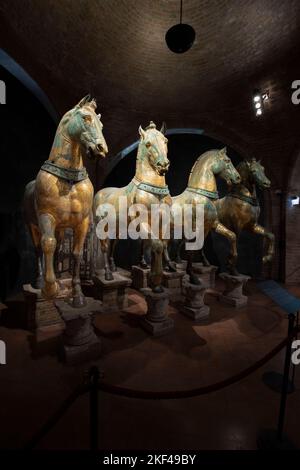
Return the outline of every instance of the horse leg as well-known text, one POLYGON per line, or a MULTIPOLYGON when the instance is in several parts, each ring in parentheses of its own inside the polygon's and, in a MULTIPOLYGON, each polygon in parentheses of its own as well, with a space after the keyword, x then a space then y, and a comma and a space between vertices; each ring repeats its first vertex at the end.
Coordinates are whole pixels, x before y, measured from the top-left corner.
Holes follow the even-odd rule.
POLYGON ((251 232, 255 234, 262 235, 267 241, 267 255, 263 255, 263 262, 264 264, 271 261, 273 259, 275 248, 274 250, 275 241, 275 237, 273 233, 267 231, 265 228, 258 224, 255 224, 248 229, 251 232))
POLYGON ((165 269, 170 272, 177 272, 176 265, 174 262, 172 262, 169 255, 168 246, 169 241, 164 241, 163 244, 164 248, 163 252, 165 264, 165 269))
POLYGON ((181 248, 184 242, 183 238, 182 240, 176 240, 176 248, 175 259, 175 263, 179 264, 182 263, 182 260, 180 256, 181 248))
POLYGON ((76 308, 86 305, 86 301, 81 289, 80 276, 80 262, 81 262, 84 243, 89 227, 90 218, 88 216, 79 224, 73 229, 73 262, 72 285, 72 298, 73 296, 72 306, 76 308))
POLYGON ((153 292, 160 293, 164 290, 162 286, 163 267, 162 263, 163 249, 164 249, 162 240, 157 239, 151 239, 151 260, 150 281, 150 285, 153 292))
POLYGON ((41 247, 44 254, 45 266, 44 281, 44 285, 42 289, 43 295, 47 298, 53 298, 57 295, 58 291, 58 284, 56 280, 54 269, 54 264, 53 260, 57 242, 55 236, 55 227, 56 223, 54 217, 50 214, 43 213, 38 216, 39 223, 39 227, 41 235, 41 247))
POLYGON ((37 226, 33 224, 30 224, 29 227, 34 246, 35 250, 36 257, 35 259, 36 265, 36 269, 35 278, 33 282, 33 287, 37 289, 41 289, 43 281, 42 262, 41 236, 39 230, 37 226))
POLYGON ((239 275, 239 274, 236 268, 237 256, 237 237, 235 233, 227 228, 222 224, 219 221, 216 226, 214 228, 215 232, 220 234, 226 237, 230 243, 230 255, 227 261, 227 267, 229 271, 230 274, 235 275, 239 275))
POLYGON ((116 272, 117 270, 114 259, 114 253, 117 242, 117 239, 115 239, 110 242, 110 253, 109 258, 110 268, 111 272, 116 272))
POLYGON ((145 240, 143 239, 141 239, 140 244, 140 260, 139 264, 142 269, 147 269, 149 267, 146 261, 145 254, 145 240))
POLYGON ((198 285, 201 283, 199 279, 199 276, 196 275, 193 269, 194 250, 186 250, 187 257, 187 261, 186 272, 189 276, 190 282, 192 284, 198 285))
POLYGON ((200 258, 203 264, 203 265, 207 267, 210 266, 210 263, 206 257, 204 250, 204 249, 203 247, 200 251, 200 258))
POLYGON ((105 280, 109 281, 114 280, 114 278, 110 267, 109 258, 110 245, 110 241, 107 237, 106 239, 100 240, 102 254, 103 254, 104 261, 105 279, 105 280))
POLYGON ((57 278, 61 277, 60 265, 60 261, 62 261, 63 246, 64 230, 62 229, 56 231, 56 237, 57 243, 56 250, 54 256, 54 268, 57 278))

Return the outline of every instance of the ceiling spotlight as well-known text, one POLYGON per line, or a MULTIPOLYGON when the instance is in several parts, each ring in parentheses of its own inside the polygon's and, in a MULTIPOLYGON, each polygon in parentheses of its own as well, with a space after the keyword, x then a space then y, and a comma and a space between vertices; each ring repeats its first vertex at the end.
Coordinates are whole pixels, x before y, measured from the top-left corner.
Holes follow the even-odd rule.
POLYGON ((262 109, 260 108, 256 110, 256 115, 258 116, 262 115, 262 109))
POLYGON ((261 99, 260 95, 255 95, 253 99, 255 103, 256 102, 257 102, 261 100, 261 99))
POLYGON ((183 53, 189 50, 192 46, 194 42, 196 34, 194 28, 187 24, 182 23, 182 0, 180 0, 180 23, 173 26, 166 32, 165 38, 167 45, 170 50, 175 53, 183 53))
POLYGON ((292 206, 297 205, 299 205, 300 200, 299 196, 294 196, 291 198, 291 202, 292 206))
POLYGON ((257 109, 261 108, 261 104, 262 103, 258 102, 256 103, 255 104, 255 108, 257 109))

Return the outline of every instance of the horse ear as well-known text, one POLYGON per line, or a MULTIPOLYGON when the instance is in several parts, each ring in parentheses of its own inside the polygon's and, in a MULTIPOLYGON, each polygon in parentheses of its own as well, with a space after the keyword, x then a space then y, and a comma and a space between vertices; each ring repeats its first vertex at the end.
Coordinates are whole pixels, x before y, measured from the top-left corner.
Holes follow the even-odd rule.
POLYGON ((164 136, 166 132, 166 130, 167 130, 165 121, 163 121, 160 131, 164 136))
POLYGON ((145 137, 145 132, 140 124, 138 131, 139 129, 139 134, 143 140, 145 137))
POLYGON ((100 112, 97 116, 100 122, 101 118, 101 116, 100 112))
POLYGON ((88 102, 92 99, 91 98, 90 94, 87 95, 83 98, 81 99, 77 105, 78 107, 82 107, 83 106, 88 102))

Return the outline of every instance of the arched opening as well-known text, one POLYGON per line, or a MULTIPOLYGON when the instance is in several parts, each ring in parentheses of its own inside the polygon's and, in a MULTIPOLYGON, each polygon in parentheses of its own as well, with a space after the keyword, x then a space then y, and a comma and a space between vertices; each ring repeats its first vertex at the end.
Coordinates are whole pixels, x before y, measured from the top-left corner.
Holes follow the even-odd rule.
POLYGON ((1 51, 0 56, 0 78, 6 85, 6 104, 0 106, 1 120, 1 135, 0 144, 1 166, 0 205, 0 235, 1 239, 0 248, 1 277, 0 282, 0 297, 3 302, 9 295, 19 290, 23 283, 32 281, 32 273, 34 273, 34 251, 22 217, 22 201, 25 185, 35 177, 43 161, 47 160, 52 143, 56 125, 56 119, 54 111, 37 85, 8 55, 1 51))
MULTIPOLYGON (((171 163, 170 168, 166 176, 167 183, 172 196, 178 195, 186 188, 190 171, 196 159, 205 151, 215 148, 222 148, 227 144, 206 135, 203 129, 168 129, 166 134, 169 140, 168 149, 168 156, 171 163)), ((245 232, 240 236, 238 249, 239 253, 238 270, 255 278, 261 274, 262 262, 263 241, 261 237, 245 232), (254 256, 249 256, 250 251, 254 256)), ((104 182, 103 187, 121 187, 126 186, 134 175, 138 141, 119 153, 113 161, 110 171, 104 182)), ((218 266, 220 271, 224 271, 229 248, 227 240, 218 234, 212 233, 207 237, 204 247, 206 255, 211 263, 218 266)), ((127 240, 118 242, 115 253, 117 264, 127 269, 139 259, 139 249, 134 241, 127 240)), ((232 148, 227 146, 227 152, 235 166, 244 158, 232 148)), ((225 196, 227 191, 226 183, 218 178, 218 190, 221 197, 225 196)), ((258 189, 258 196, 260 200, 261 207, 260 224, 264 219, 264 199, 258 189)))

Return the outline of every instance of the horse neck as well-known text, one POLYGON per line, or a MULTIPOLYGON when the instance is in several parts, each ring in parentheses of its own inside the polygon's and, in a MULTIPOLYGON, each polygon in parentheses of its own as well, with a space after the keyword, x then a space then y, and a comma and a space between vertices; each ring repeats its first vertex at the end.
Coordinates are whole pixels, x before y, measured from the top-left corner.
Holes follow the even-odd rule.
POLYGON ((149 162, 148 158, 147 158, 142 155, 142 152, 139 148, 136 163, 136 168, 135 177, 139 180, 145 183, 151 184, 157 186, 166 186, 165 176, 161 176, 157 174, 157 173, 149 162))
POLYGON ((242 167, 237 169, 241 177, 241 181, 238 185, 234 185, 234 188, 235 192, 240 192, 241 194, 256 198, 256 184, 250 181, 250 177, 249 170, 246 168, 242 167))
POLYGON ((81 152, 80 145, 68 139, 63 133, 60 128, 58 128, 50 153, 49 160, 62 167, 66 168, 79 169, 83 167, 82 155, 81 152))
POLYGON ((189 177, 188 184, 189 187, 200 189, 204 189, 210 191, 216 191, 217 189, 216 179, 214 174, 211 168, 214 162, 209 158, 204 157, 197 160, 192 169, 189 177))

